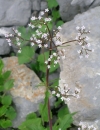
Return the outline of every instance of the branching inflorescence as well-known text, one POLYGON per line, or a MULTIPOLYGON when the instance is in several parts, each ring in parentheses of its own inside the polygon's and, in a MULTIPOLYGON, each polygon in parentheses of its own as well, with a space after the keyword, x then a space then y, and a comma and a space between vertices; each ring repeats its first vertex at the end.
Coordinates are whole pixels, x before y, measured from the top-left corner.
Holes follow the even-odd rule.
MULTIPOLYGON (((60 59, 64 60, 66 58, 64 53, 65 51, 65 49, 61 49, 58 51, 57 47, 60 47, 69 43, 76 42, 78 42, 79 46, 81 46, 81 49, 76 51, 78 52, 80 56, 78 57, 82 58, 84 56, 81 54, 85 54, 85 57, 88 58, 89 56, 88 52, 91 51, 93 52, 95 50, 90 50, 89 47, 90 47, 90 43, 87 42, 89 38, 86 35, 91 32, 86 30, 84 26, 80 27, 77 26, 76 29, 78 32, 77 36, 74 40, 63 42, 62 43, 60 31, 62 29, 60 26, 56 29, 54 30, 52 26, 52 21, 51 17, 47 17, 48 15, 49 10, 47 9, 44 10, 46 11, 42 11, 39 17, 32 16, 32 17, 29 24, 28 23, 29 28, 33 31, 31 35, 30 39, 27 39, 23 38, 22 34, 18 30, 13 28, 13 34, 7 33, 5 33, 5 36, 7 41, 10 47, 15 42, 18 49, 18 53, 21 54, 23 46, 29 46, 34 47, 35 45, 42 49, 43 55, 44 53, 44 49, 47 49, 49 52, 49 57, 50 58, 46 59, 44 54, 44 63, 46 66, 46 84, 47 92, 49 89, 49 77, 48 79, 50 69, 52 64, 54 65, 54 67, 58 64, 60 59), (26 41, 25 45, 21 43, 24 41, 26 41)), ((67 104, 70 100, 70 96, 72 96, 78 99, 79 98, 80 98, 79 94, 81 90, 79 88, 75 88, 73 93, 72 91, 71 93, 70 85, 69 87, 68 85, 64 79, 60 79, 59 82, 59 86, 55 86, 53 92, 52 90, 52 94, 56 96, 66 103, 67 104)), ((49 124, 50 130, 52 130, 52 120, 50 114, 50 108, 49 97, 48 100, 48 106, 49 124)))

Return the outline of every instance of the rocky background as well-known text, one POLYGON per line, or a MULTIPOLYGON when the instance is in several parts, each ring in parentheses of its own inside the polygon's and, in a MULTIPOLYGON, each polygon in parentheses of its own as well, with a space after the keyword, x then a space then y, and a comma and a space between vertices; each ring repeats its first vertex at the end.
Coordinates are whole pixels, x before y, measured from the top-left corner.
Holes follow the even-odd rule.
MULTIPOLYGON (((60 78, 64 78, 68 83, 72 87, 81 86, 82 90, 81 96, 82 96, 81 100, 76 101, 69 103, 69 109, 73 112, 78 110, 81 113, 76 114, 74 124, 78 125, 80 120, 86 122, 84 121, 91 123, 98 122, 97 124, 100 130, 100 99, 99 101, 100 95, 100 59, 99 60, 100 52, 100 0, 57 0, 59 4, 59 8, 61 16, 65 23, 62 27, 62 34, 66 37, 66 41, 76 38, 76 29, 75 31, 76 26, 84 26, 91 31, 90 37, 89 41, 94 49, 94 53, 90 54, 90 58, 86 59, 79 59, 77 52, 77 46, 72 46, 68 48, 63 48, 66 49, 66 58, 67 60, 60 64, 61 68, 60 78), (77 70, 79 70, 78 72, 77 74, 77 70)), ((16 28, 19 26, 23 26, 27 27, 29 21, 32 15, 37 14, 41 11, 47 8, 47 2, 44 0, 0 0, 0 56, 3 60, 5 64, 5 70, 10 69, 12 70, 12 78, 16 79, 15 85, 13 91, 12 89, 13 100, 15 104, 18 115, 16 119, 13 124, 13 127, 17 127, 20 122, 24 120, 27 114, 33 111, 37 111, 39 102, 43 101, 43 95, 44 89, 40 90, 36 90, 35 85, 41 82, 40 81, 36 74, 27 67, 23 65, 22 67, 18 65, 17 61, 17 57, 9 57, 12 52, 16 53, 16 49, 14 46, 10 47, 6 41, 3 34, 1 32, 1 28, 8 32, 12 32, 12 27, 16 28), (28 86, 29 90, 23 90, 28 86), (36 100, 32 100, 34 96, 35 96, 36 100), (42 97, 39 96, 40 92, 42 97), (30 91, 27 94, 26 91, 30 91), (28 75, 26 74, 28 70, 28 75), (15 89, 18 87, 19 89, 15 89)), ((58 77, 58 72, 52 75, 55 77, 58 77)))

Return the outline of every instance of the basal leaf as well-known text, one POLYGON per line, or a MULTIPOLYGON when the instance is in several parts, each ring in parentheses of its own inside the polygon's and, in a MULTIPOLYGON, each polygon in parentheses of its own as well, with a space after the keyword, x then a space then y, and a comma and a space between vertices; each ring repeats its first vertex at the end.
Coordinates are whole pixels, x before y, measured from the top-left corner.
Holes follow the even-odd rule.
POLYGON ((1 103, 6 106, 9 106, 12 102, 12 97, 10 95, 6 95, 2 97, 1 103))
POLYGON ((12 122, 10 120, 6 120, 2 119, 4 120, 0 120, 0 124, 2 128, 7 128, 12 126, 12 122))
POLYGON ((6 118, 7 117, 11 120, 13 120, 16 116, 16 111, 15 110, 11 105, 7 110, 5 114, 6 118))
POLYGON ((56 0, 47 0, 49 9, 53 9, 51 8, 56 7, 58 6, 58 4, 56 0))
POLYGON ((4 89, 7 90, 11 89, 14 85, 14 81, 15 80, 11 79, 7 81, 6 81, 4 85, 4 89))

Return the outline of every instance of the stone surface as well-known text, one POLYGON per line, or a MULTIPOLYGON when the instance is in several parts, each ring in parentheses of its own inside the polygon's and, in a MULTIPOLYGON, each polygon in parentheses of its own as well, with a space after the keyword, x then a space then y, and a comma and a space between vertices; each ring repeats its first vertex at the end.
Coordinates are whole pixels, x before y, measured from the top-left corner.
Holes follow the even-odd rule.
POLYGON ((45 1, 41 1, 41 10, 46 10, 44 9, 48 8, 47 2, 45 1))
POLYGON ((41 9, 41 0, 31 0, 32 2, 32 10, 36 10, 40 11, 41 9))
POLYGON ((98 124, 98 130, 100 130, 100 16, 99 18, 100 11, 100 7, 96 7, 86 12, 76 16, 72 21, 66 23, 62 26, 62 30, 61 32, 63 36, 62 39, 63 43, 65 41, 74 40, 77 35, 76 26, 80 26, 80 27, 84 25, 86 28, 86 29, 91 31, 92 32, 88 35, 89 37, 89 41, 87 41, 91 44, 90 49, 94 48, 94 52, 89 52, 89 58, 82 57, 84 58, 80 59, 79 57, 79 54, 77 52, 81 47, 79 46, 77 42, 69 43, 71 45, 63 48, 65 49, 66 60, 60 62, 61 69, 60 78, 65 80, 68 84, 71 89, 73 90, 76 88, 74 87, 79 87, 81 91, 80 93, 80 97, 81 98, 77 99, 73 97, 70 97, 71 100, 68 103, 69 108, 71 112, 78 112, 74 117, 74 124, 77 125, 78 125, 80 121, 86 122, 90 122, 92 124, 98 121, 97 126, 98 124))
POLYGON ((10 47, 5 39, 1 38, 0 41, 0 55, 4 55, 9 54, 10 50, 10 47))
POLYGON ((60 12, 61 16, 64 21, 69 21, 73 19, 75 15, 79 14, 77 13, 82 13, 90 9, 91 8, 98 6, 100 6, 100 0, 57 0, 59 4, 60 8, 60 12))
POLYGON ((6 33, 10 33, 13 34, 14 32, 13 31, 13 27, 1 27, 0 30, 0 36, 3 37, 4 37, 6 33))
MULTIPOLYGON (((33 71, 28 68, 24 65, 19 65, 18 62, 18 58, 13 56, 13 57, 8 58, 4 58, 3 61, 5 66, 4 71, 8 70, 12 70, 10 71, 12 72, 10 77, 14 79, 15 80, 14 82, 14 86, 11 90, 10 92, 13 98, 13 103, 14 101, 15 108, 17 111, 17 116, 13 123, 13 127, 15 127, 15 128, 19 126, 21 122, 25 120, 26 115, 32 112, 34 112, 38 111, 39 103, 42 102, 43 102, 44 98, 45 87, 40 87, 36 85, 39 85, 40 81, 39 79, 33 71)), ((53 103, 54 99, 52 97, 51 99, 51 105, 53 105, 53 103)))
POLYGON ((30 0, 0 0, 0 26, 9 26, 16 25, 14 26, 19 25, 26 25, 31 15, 31 4, 30 0))

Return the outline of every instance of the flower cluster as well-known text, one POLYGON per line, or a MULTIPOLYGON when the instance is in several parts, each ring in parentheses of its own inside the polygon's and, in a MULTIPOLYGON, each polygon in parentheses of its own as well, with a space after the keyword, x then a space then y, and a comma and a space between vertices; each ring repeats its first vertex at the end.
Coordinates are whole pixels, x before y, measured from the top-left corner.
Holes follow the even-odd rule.
POLYGON ((80 58, 83 58, 83 55, 82 55, 85 51, 85 58, 88 58, 89 56, 88 51, 90 51, 94 52, 94 50, 93 48, 92 50, 88 48, 92 45, 89 43, 88 42, 89 38, 90 37, 86 36, 89 32, 90 34, 90 31, 86 31, 85 27, 83 26, 81 27, 77 26, 76 29, 77 30, 79 31, 76 38, 75 38, 78 42, 78 43, 81 47, 81 49, 77 51, 80 55, 80 58))
POLYGON ((79 124, 80 128, 79 126, 78 130, 98 130, 97 128, 96 121, 95 124, 91 125, 87 124, 89 123, 84 122, 80 122, 79 124))
POLYGON ((56 85, 55 90, 56 91, 52 91, 52 94, 55 94, 58 98, 62 98, 60 99, 66 103, 67 104, 70 100, 71 95, 72 96, 78 99, 79 97, 80 99, 79 92, 80 94, 80 89, 76 87, 74 90, 74 93, 70 88, 69 86, 68 88, 68 84, 66 84, 65 80, 61 79, 60 81, 59 79, 59 86, 57 87, 56 85))

